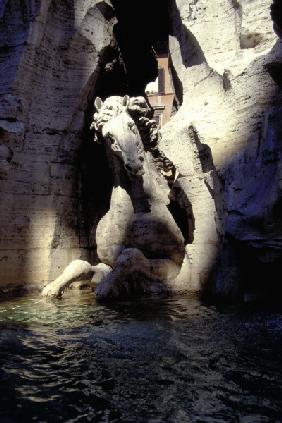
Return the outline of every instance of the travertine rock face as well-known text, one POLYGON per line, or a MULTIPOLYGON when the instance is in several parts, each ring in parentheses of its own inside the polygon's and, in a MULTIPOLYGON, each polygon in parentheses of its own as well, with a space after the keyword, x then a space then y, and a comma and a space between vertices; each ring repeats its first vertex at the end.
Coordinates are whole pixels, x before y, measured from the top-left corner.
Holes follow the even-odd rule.
MULTIPOLYGON (((243 292, 255 291, 259 282, 263 286, 272 268, 281 273, 281 245, 282 233, 281 210, 281 116, 282 56, 280 39, 282 23, 280 1, 275 0, 272 15, 275 25, 274 32, 270 12, 271 0, 170 0, 171 29, 170 46, 172 74, 180 108, 164 129, 160 149, 162 161, 169 159, 165 173, 178 176, 171 192, 173 202, 186 210, 186 219, 189 213, 189 231, 185 259, 176 283, 191 290, 215 289, 217 294, 234 297, 243 292), (249 280, 254 276, 256 280, 242 287, 243 275, 249 280), (216 282, 213 286, 207 282, 213 273, 216 282)), ((79 184, 77 158, 80 151, 86 109, 95 93, 95 84, 100 70, 99 59, 113 40, 114 13, 108 0, 0 0, 0 185, 1 197, 0 220, 0 287, 23 285, 41 285, 56 278, 73 259, 88 259, 89 244, 83 230, 83 218, 81 196, 84 187, 79 184)), ((274 285, 280 281, 271 274, 274 285)), ((96 209, 95 200, 89 208, 96 209)), ((131 257, 137 257, 133 248, 131 257)), ((103 211, 106 217, 107 205, 103 211)))
MULTIPOLYGON (((238 295, 241 289, 242 275, 237 271, 241 267, 247 277, 253 275, 266 262, 274 264, 281 259, 281 152, 282 138, 281 75, 282 57, 281 42, 273 30, 270 14, 271 0, 215 0, 171 0, 173 36, 169 38, 175 84, 178 96, 182 104, 178 112, 165 128, 162 148, 174 162, 181 173, 179 183, 184 186, 192 204, 195 221, 195 234, 193 243, 186 248, 195 269, 190 288, 200 288, 206 275, 211 272, 213 263, 220 251, 216 288, 218 294, 230 296, 238 295), (225 241, 222 247, 222 234, 225 234, 225 241)), ((256 280, 253 287, 243 289, 256 289, 256 280)))
POLYGON ((99 69, 98 64, 99 56, 112 41, 112 26, 114 22, 110 13, 110 5, 96 0, 41 0, 1 0, 0 5, 0 183, 1 198, 0 221, 0 288, 25 284, 40 285, 56 277, 71 260, 86 257, 87 244, 80 231, 81 220, 76 158, 81 142, 85 110, 92 95, 99 69))

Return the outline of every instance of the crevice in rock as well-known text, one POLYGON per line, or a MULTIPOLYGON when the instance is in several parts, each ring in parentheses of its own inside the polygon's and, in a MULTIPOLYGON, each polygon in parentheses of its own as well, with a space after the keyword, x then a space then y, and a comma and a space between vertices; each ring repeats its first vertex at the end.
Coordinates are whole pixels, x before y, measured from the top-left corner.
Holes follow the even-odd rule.
POLYGON ((273 62, 265 65, 265 67, 268 72, 276 84, 281 88, 282 86, 282 63, 280 62, 273 62))
POLYGON ((183 101, 183 85, 181 80, 178 75, 170 56, 169 61, 169 68, 173 86, 175 97, 174 107, 176 110, 182 105, 183 101))
POLYGON ((190 244, 194 241, 195 220, 192 208, 192 205, 180 185, 176 182, 172 188, 170 195, 170 202, 167 207, 173 217, 183 236, 186 244, 190 244))
POLYGON ((182 22, 182 19, 175 0, 169 0, 170 20, 170 34, 176 36, 179 43, 182 62, 185 67, 190 67, 202 64, 206 61, 204 54, 201 48, 199 43, 194 35, 186 27, 182 22), (178 29, 175 35, 173 29, 174 27, 178 29))
POLYGON ((201 169, 203 173, 206 173, 215 169, 213 162, 211 150, 209 146, 201 142, 199 135, 195 127, 191 125, 189 128, 189 135, 192 141, 195 145, 197 147, 198 155, 201 165, 201 169))
POLYGON ((233 88, 232 87, 232 86, 230 78, 231 74, 229 70, 225 70, 223 74, 223 87, 224 91, 228 91, 233 88))
POLYGON ((274 29, 277 35, 281 38, 282 36, 282 4, 280 0, 274 0, 271 6, 271 15, 274 25, 274 29))

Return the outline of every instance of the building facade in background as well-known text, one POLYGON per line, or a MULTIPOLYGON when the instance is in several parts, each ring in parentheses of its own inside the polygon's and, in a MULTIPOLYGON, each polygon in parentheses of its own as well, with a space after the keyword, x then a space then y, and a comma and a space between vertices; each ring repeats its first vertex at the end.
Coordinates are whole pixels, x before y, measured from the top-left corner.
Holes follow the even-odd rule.
POLYGON ((169 69, 169 55, 166 46, 162 43, 156 47, 156 53, 158 64, 158 76, 156 80, 148 84, 146 88, 146 93, 148 100, 154 111, 154 118, 160 127, 161 127, 170 119, 172 111, 174 98, 174 93, 172 87, 171 79, 169 69))

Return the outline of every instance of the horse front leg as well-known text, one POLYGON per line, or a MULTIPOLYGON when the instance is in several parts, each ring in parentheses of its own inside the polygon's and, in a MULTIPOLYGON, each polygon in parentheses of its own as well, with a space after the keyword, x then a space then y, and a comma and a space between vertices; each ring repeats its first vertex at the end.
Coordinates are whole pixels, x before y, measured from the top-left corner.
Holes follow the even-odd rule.
POLYGON ((42 291, 41 295, 45 297, 49 297, 54 299, 62 297, 63 293, 68 287, 75 282, 86 281, 86 284, 91 285, 99 283, 112 269, 104 263, 100 263, 96 266, 92 266, 89 262, 81 260, 74 260, 66 267, 61 275, 56 279, 48 284, 42 291))

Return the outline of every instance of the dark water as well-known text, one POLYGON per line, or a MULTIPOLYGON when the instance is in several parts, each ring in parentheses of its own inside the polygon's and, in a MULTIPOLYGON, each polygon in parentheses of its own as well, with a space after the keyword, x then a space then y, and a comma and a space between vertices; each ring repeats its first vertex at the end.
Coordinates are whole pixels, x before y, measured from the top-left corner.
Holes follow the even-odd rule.
POLYGON ((134 303, 124 303, 111 307, 97 305, 89 293, 69 295, 64 300, 51 303, 36 297, 31 297, 0 303, 0 368, 0 422, 147 422, 151 423, 168 422, 239 422, 246 423, 269 422, 282 422, 282 373, 281 364, 282 342, 282 317, 279 313, 262 311, 246 311, 233 308, 218 309, 212 306, 206 306, 193 297, 134 303))

